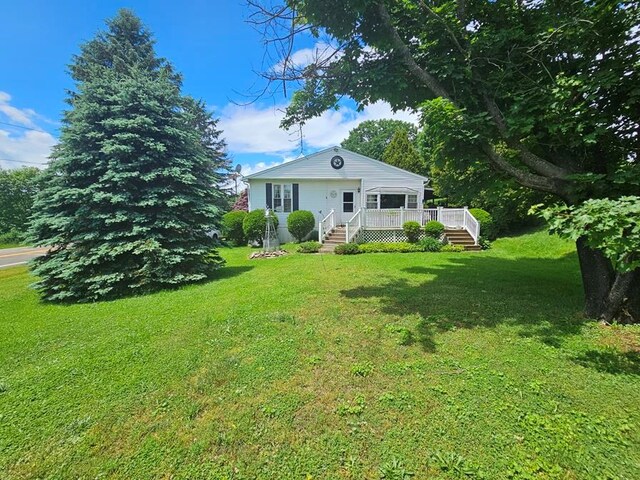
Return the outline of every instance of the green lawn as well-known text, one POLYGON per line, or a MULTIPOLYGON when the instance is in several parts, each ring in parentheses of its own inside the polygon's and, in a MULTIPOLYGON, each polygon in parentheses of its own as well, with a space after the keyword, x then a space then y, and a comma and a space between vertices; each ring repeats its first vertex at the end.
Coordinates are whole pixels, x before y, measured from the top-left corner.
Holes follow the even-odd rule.
POLYGON ((24 245, 16 243, 0 243, 0 249, 15 248, 25 246, 27 245, 24 245))
POLYGON ((294 254, 271 260, 247 260, 249 249, 222 249, 228 263, 215 281, 170 292, 90 305, 42 305, 32 290, 26 268, 0 269, 0 478, 72 478, 367 479, 415 478, 495 478, 640 479, 640 329, 628 327, 602 327, 581 318, 581 285, 573 246, 540 232, 496 241, 492 250, 476 254, 372 254, 352 256, 294 254))

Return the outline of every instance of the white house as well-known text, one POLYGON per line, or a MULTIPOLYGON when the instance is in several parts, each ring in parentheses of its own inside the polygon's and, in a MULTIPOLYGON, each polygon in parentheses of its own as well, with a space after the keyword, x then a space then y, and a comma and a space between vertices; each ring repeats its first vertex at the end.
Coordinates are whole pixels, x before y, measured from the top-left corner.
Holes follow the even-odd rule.
MULTIPOLYGON (((278 233, 282 242, 291 240, 287 227, 287 217, 291 211, 310 210, 315 216, 321 242, 329 240, 346 241, 403 240, 402 226, 405 221, 413 220, 423 224, 428 220, 437 219, 450 228, 465 229, 466 209, 423 209, 425 186, 430 182, 428 178, 353 152, 340 147, 332 147, 245 177, 248 187, 249 210, 268 208, 274 210, 279 219, 278 233)), ((472 236, 475 244, 478 236, 472 236)))

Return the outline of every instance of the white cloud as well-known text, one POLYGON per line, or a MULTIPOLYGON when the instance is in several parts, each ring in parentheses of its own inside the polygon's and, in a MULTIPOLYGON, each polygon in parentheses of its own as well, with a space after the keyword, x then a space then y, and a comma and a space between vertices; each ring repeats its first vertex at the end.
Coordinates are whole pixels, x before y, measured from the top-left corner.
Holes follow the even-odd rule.
MULTIPOLYGON (((301 69, 313 63, 320 63, 330 59, 334 61, 342 56, 342 52, 337 51, 337 47, 333 46, 329 43, 320 41, 310 48, 305 48, 297 50, 290 55, 287 66, 294 69, 301 69)), ((284 62, 280 60, 274 67, 274 72, 281 72, 284 62)))
POLYGON ((11 97, 7 92, 0 91, 0 112, 6 116, 11 122, 24 126, 33 128, 35 125, 32 119, 37 114, 31 109, 20 109, 10 105, 11 97))
POLYGON ((33 109, 21 109, 10 105, 11 97, 8 93, 0 91, 0 121, 14 124, 19 127, 25 127, 29 129, 17 128, 0 123, 0 168, 17 168, 23 166, 43 166, 48 160, 52 148, 57 142, 54 136, 40 129, 33 119, 41 118, 33 109), (38 130, 28 130, 34 128, 38 130))
MULTIPOLYGON (((264 107, 253 105, 245 107, 230 104, 222 110, 219 125, 228 144, 231 154, 256 153, 279 156, 291 159, 296 157, 296 153, 299 148, 299 132, 294 129, 289 131, 281 129, 279 125, 284 115, 285 105, 264 107)), ((409 111, 393 112, 389 104, 382 102, 377 102, 366 107, 360 112, 347 107, 325 112, 320 116, 309 120, 303 127, 303 144, 307 154, 317 150, 337 145, 348 136, 349 131, 365 120, 374 120, 390 118, 402 120, 418 124, 418 115, 409 111)), ((255 168, 263 169, 272 166, 265 163, 250 167, 253 173, 255 168)), ((243 169, 243 174, 247 174, 243 169)))

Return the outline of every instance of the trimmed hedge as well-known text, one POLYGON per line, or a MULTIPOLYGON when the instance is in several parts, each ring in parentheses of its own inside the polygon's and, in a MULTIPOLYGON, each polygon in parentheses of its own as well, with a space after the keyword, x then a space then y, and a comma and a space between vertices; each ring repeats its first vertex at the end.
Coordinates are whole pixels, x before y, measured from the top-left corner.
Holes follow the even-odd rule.
POLYGON ((315 217, 311 211, 303 210, 298 210, 289 214, 287 221, 287 227, 289 232, 298 242, 302 242, 313 230, 315 225, 315 217))
POLYGON ((419 240, 421 231, 421 227, 419 223, 414 221, 408 221, 403 224, 403 230, 408 242, 415 245, 419 240))
POLYGON ((427 222, 424 227, 424 231, 427 236, 435 239, 439 239, 444 233, 445 227, 442 223, 434 220, 430 220, 432 221, 427 222))
POLYGON ((237 210, 226 213, 222 218, 222 225, 224 236, 236 246, 246 245, 247 243, 243 227, 244 220, 247 215, 247 211, 237 210))
POLYGON ((420 252, 421 250, 419 246, 413 243, 403 242, 372 242, 358 245, 362 253, 405 253, 420 252))
POLYGON ((352 243, 346 243, 344 244, 340 244, 335 247, 334 253, 340 255, 350 255, 362 253, 361 252, 358 244, 352 243))
POLYGON ((297 251, 301 253, 317 253, 320 249, 322 246, 322 244, 316 241, 307 241, 309 242, 304 242, 299 244, 297 248, 297 251))
POLYGON ((495 223, 491 214, 485 210, 478 208, 471 208, 468 212, 480 222, 480 232, 481 236, 485 237, 489 240, 494 240, 497 235, 496 227, 495 223))
MULTIPOLYGON (((265 209, 258 209, 250 212, 246 215, 243 221, 243 231, 248 242, 258 242, 262 244, 263 239, 266 228, 266 224, 265 209)), ((278 224, 278 218, 272 211, 270 215, 274 220, 274 227, 277 228, 278 224)))

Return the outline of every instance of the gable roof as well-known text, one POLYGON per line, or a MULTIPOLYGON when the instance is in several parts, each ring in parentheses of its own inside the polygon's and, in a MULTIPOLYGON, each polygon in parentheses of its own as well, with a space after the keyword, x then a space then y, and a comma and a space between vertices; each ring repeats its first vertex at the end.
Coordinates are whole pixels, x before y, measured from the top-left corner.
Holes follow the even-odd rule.
POLYGON ((428 183, 429 178, 400 168, 366 156, 351 151, 338 146, 334 146, 319 151, 309 155, 305 156, 299 158, 252 174, 245 177, 248 180, 261 178, 268 179, 272 173, 282 174, 289 168, 300 163, 313 159, 315 157, 323 155, 331 151, 351 156, 367 162, 372 162, 376 167, 389 170, 391 172, 399 173, 411 176, 428 183))

